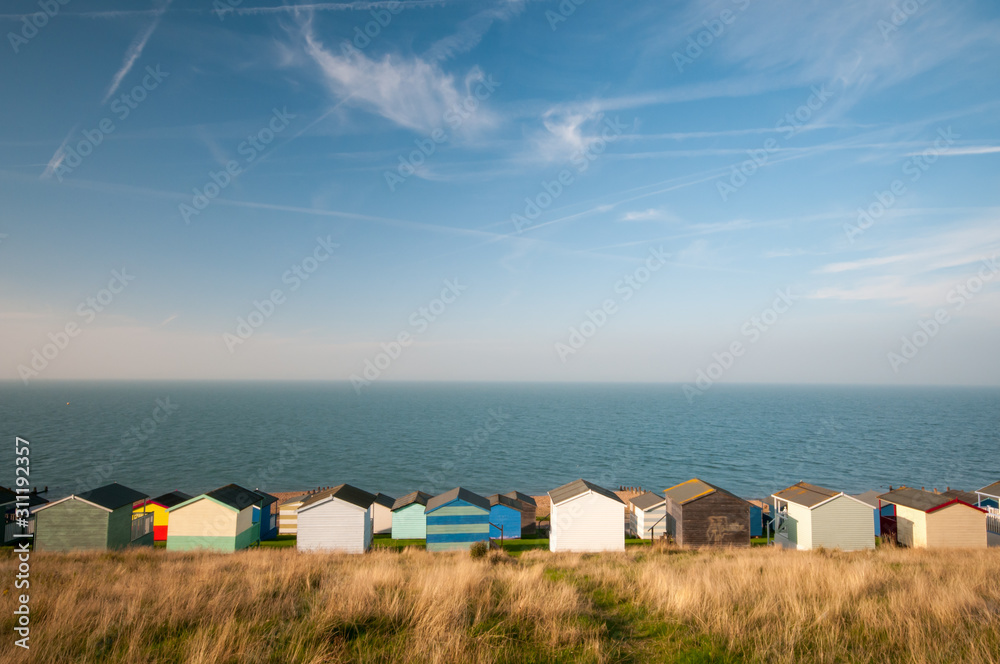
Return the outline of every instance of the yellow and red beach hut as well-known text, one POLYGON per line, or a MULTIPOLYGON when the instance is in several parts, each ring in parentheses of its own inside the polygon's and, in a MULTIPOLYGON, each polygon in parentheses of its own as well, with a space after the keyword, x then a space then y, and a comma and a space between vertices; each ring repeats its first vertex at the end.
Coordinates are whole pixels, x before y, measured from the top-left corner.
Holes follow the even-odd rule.
POLYGON ((134 508, 134 512, 151 512, 155 515, 153 519, 154 541, 166 541, 168 536, 168 510, 172 507, 190 499, 192 497, 180 491, 172 491, 155 498, 147 499, 144 505, 140 505, 134 508))

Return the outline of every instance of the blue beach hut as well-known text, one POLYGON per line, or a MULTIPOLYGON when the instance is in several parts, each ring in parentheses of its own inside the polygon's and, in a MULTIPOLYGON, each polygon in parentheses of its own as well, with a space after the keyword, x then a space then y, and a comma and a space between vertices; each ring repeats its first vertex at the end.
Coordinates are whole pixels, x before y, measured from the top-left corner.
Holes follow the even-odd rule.
POLYGON ((261 503, 254 506, 253 522, 260 524, 259 532, 261 541, 271 540, 276 538, 278 531, 277 514, 274 513, 277 497, 257 489, 253 491, 261 497, 261 503))
POLYGON ((505 539, 520 538, 523 508, 519 501, 505 495, 495 494, 487 498, 490 503, 490 539, 505 539))
POLYGON ((763 509, 761 505, 754 501, 750 501, 750 536, 751 538, 763 536, 763 509))

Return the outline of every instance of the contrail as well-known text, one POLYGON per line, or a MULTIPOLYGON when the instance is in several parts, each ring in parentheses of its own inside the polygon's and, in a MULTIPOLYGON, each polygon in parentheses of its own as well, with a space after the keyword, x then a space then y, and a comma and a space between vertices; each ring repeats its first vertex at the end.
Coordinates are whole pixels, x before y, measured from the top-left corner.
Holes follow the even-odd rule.
POLYGON ((144 32, 140 33, 128 48, 122 66, 113 78, 110 86, 101 104, 105 104, 116 91, 124 77, 128 74, 135 62, 141 54, 145 46, 161 20, 163 14, 169 6, 172 0, 168 0, 161 9, 156 12, 152 21, 144 32))

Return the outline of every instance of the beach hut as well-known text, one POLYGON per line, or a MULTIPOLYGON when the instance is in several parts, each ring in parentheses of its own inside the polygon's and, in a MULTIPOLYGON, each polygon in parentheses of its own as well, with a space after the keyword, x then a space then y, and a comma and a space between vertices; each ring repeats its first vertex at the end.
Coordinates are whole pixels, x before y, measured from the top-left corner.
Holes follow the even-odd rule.
POLYGON ((20 494, 0 486, 0 509, 4 514, 3 545, 12 545, 16 539, 15 535, 34 534, 34 513, 49 501, 35 492, 20 494), (28 509, 27 526, 20 525, 19 520, 24 518, 23 510, 18 517, 18 510, 28 509))
POLYGON ((234 552, 258 544, 260 540, 260 523, 253 520, 255 506, 259 510, 263 498, 258 493, 235 484, 230 484, 202 494, 169 508, 169 522, 167 549, 180 551, 203 549, 225 552, 234 552))
POLYGON ((614 492, 584 480, 580 479, 547 492, 551 502, 550 521, 551 525, 549 547, 551 551, 576 551, 585 552, 608 551, 623 551, 625 530, 623 521, 625 504, 614 492))
POLYGON ((991 484, 976 491, 977 499, 977 506, 987 508, 1000 508, 1000 481, 991 484))
POLYGON ((873 510, 871 506, 847 494, 804 482, 800 482, 772 495, 775 542, 783 547, 801 550, 810 550, 821 547, 846 551, 873 549, 875 545, 873 510))
POLYGON ((894 517, 889 517, 885 522, 894 520, 897 544, 915 548, 987 548, 986 511, 959 498, 908 487, 902 487, 883 494, 879 497, 883 504, 887 503, 895 507, 894 517))
POLYGON ((977 506, 985 510, 987 514, 986 518, 987 524, 987 538, 988 546, 993 547, 1000 547, 1000 482, 996 482, 980 489, 976 492, 977 498, 977 506))
POLYGON ((653 539, 665 536, 667 523, 666 504, 666 498, 653 492, 645 492, 630 499, 630 523, 631 529, 635 536, 642 539, 653 539))
POLYGON ((764 510, 763 501, 756 499, 751 499, 747 501, 750 506, 750 538, 760 537, 763 535, 764 515, 764 510))
POLYGON ((148 512, 133 514, 133 507, 147 499, 147 495, 117 483, 113 483, 42 505, 35 511, 35 549, 39 551, 54 551, 122 549, 128 546, 153 546, 153 514, 148 512))
POLYGON ((395 499, 383 493, 377 493, 375 496, 375 502, 373 508, 374 514, 373 518, 374 528, 374 534, 390 534, 392 531, 392 512, 395 499))
POLYGON ((461 487, 457 488, 428 499, 425 509, 427 534, 426 539, 426 547, 428 551, 442 551, 468 549, 475 541, 489 542, 491 503, 485 498, 461 487))
POLYGON ((193 497, 180 491, 171 491, 155 498, 148 499, 141 505, 135 506, 133 513, 152 512, 153 516, 154 541, 166 541, 168 534, 169 507, 170 508, 193 497))
POLYGON ((766 500, 758 499, 749 499, 751 510, 750 514, 751 520, 751 538, 756 537, 762 537, 769 529, 771 520, 770 505, 766 500))
POLYGON ((258 494, 261 498, 260 504, 254 508, 253 521, 259 524, 259 537, 260 541, 274 540, 278 533, 277 514, 275 514, 275 507, 278 501, 277 497, 255 488, 254 493, 258 494))
POLYGON ((278 507, 278 535, 297 535, 297 509, 308 496, 310 494, 303 494, 298 496, 288 498, 281 502, 278 507))
POLYGON ((296 546, 299 551, 316 551, 354 553, 364 553, 371 547, 373 533, 373 515, 374 495, 346 483, 314 493, 306 497, 298 509, 296 546))
POLYGON ((427 535, 425 507, 432 496, 422 491, 414 491, 396 500, 393 504, 392 511, 391 539, 425 539, 427 535))
POLYGON ((487 498, 490 504, 490 539, 516 539, 521 537, 522 508, 523 503, 506 495, 495 494, 487 498))
POLYGON ((725 490, 695 477, 665 490, 667 520, 666 531, 681 546, 723 546, 746 547, 750 546, 750 503, 725 490))
POLYGON ((518 491, 512 491, 502 495, 520 501, 521 505, 521 531, 522 537, 535 534, 537 527, 536 517, 537 511, 537 505, 536 501, 533 497, 518 491))
POLYGON ((881 527, 882 516, 890 516, 894 513, 891 505, 883 505, 880 510, 879 496, 882 492, 874 490, 870 490, 860 494, 854 495, 855 498, 871 506, 873 511, 874 533, 875 537, 881 537, 882 534, 881 527))

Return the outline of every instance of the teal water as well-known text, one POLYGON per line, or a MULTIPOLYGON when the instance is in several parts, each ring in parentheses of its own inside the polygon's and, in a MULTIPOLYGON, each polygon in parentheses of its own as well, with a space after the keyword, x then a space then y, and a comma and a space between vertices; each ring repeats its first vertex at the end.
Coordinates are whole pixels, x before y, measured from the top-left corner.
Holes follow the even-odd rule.
POLYGON ((61 383, 0 385, 0 430, 8 441, 1 454, 8 477, 0 477, 0 486, 13 484, 14 435, 30 440, 32 485, 49 487, 55 497, 114 481, 157 495, 173 488, 195 493, 233 482, 276 492, 345 483, 398 496, 418 488, 432 493, 461 485, 484 494, 515 489, 537 494, 581 476, 614 489, 622 485, 658 490, 696 476, 747 497, 764 496, 801 479, 852 493, 902 483, 916 486, 978 488, 1000 478, 1000 389, 717 385, 691 405, 676 385, 440 384, 375 384, 359 397, 347 383, 175 383, 61 383), (153 425, 157 399, 175 409, 153 425), (137 426, 144 440, 129 431, 137 426))

